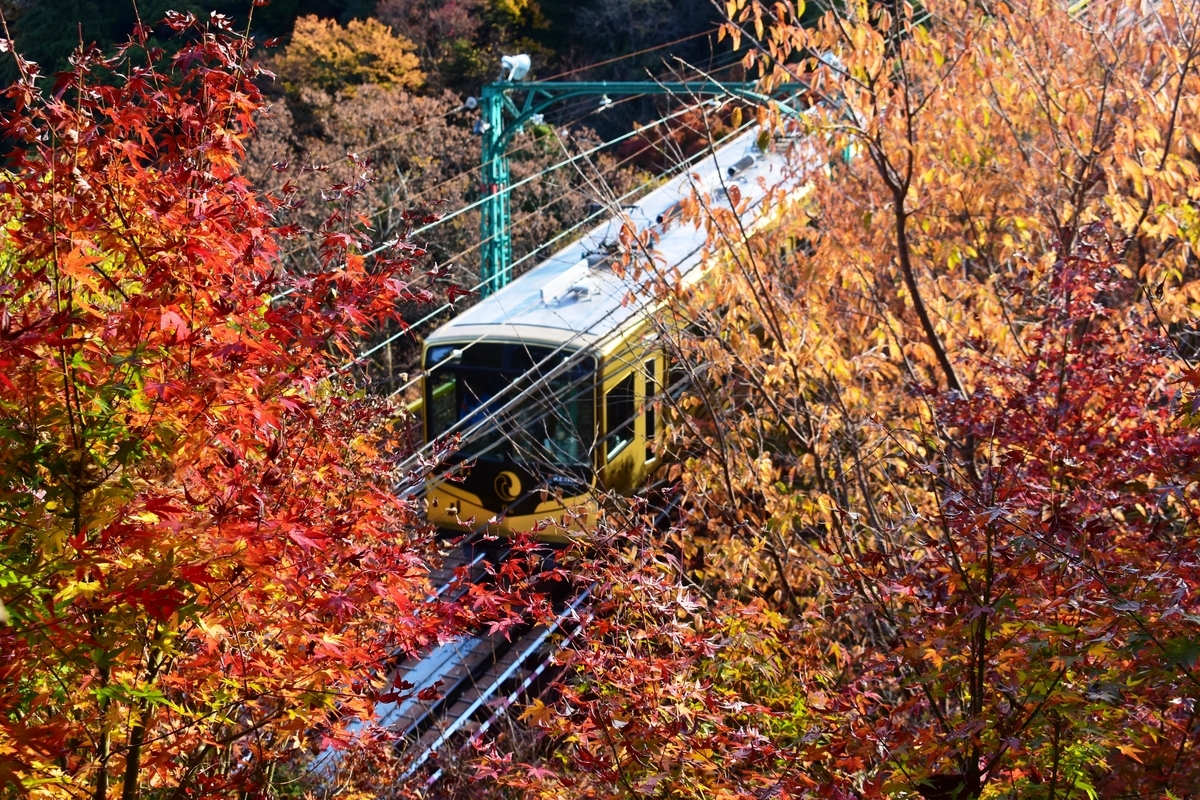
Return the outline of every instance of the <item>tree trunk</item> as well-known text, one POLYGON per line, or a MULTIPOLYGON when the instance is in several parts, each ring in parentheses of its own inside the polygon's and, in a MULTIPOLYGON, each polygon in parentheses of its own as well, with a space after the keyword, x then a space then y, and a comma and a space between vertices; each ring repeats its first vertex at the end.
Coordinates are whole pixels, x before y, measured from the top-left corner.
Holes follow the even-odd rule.
POLYGON ((139 720, 130 733, 128 752, 126 762, 122 795, 122 800, 137 800, 139 793, 139 780, 141 752, 145 737, 145 731, 144 724, 139 720))

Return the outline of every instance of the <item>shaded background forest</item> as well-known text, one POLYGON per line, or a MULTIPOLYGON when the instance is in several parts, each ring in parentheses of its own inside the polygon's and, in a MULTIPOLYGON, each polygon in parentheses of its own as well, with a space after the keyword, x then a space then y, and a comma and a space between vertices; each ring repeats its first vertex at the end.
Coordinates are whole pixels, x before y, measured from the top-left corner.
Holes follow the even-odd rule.
MULTIPOLYGON (((261 38, 290 36, 298 18, 311 15, 345 24, 375 16, 415 43, 432 87, 469 91, 482 81, 493 77, 500 47, 525 51, 534 56, 535 74, 547 78, 546 68, 557 71, 579 68, 713 28, 720 17, 708 0, 406 0, 274 0, 254 10, 253 28, 261 38)), ((81 37, 104 48, 126 40, 139 14, 145 22, 161 20, 168 11, 191 12, 201 16, 215 10, 244 25, 250 4, 247 0, 141 0, 137 3, 105 0, 2 0, 0 4, 19 48, 48 73, 64 68, 81 37)), ((583 78, 622 79, 643 75, 646 67, 659 67, 663 55, 656 53, 589 70, 583 78)), ((708 44, 692 42, 672 52, 686 59, 698 59, 708 54, 708 44)), ((11 63, 0 67, 6 80, 14 77, 11 63)))

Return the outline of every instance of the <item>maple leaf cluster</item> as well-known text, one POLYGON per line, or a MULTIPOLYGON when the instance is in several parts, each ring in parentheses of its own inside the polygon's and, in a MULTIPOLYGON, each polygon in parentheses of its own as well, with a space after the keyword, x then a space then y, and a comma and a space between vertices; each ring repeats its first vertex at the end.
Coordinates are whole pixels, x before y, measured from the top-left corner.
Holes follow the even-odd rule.
POLYGON ((748 240, 734 185, 709 188, 682 207, 683 217, 708 228, 710 268, 704 281, 664 287, 660 333, 684 378, 658 403, 671 418, 678 520, 667 533, 612 527, 578 568, 595 579, 596 617, 558 659, 566 672, 559 701, 530 707, 526 718, 562 747, 554 766, 489 752, 478 768, 492 780, 541 796, 924 798, 1186 797, 1200 784, 1200 648, 1200 509, 1196 358, 1200 250, 1195 201, 1200 94, 1200 8, 1189 2, 1148 10, 1136 3, 1093 4, 1077 15, 1041 0, 982 5, 948 0, 911 7, 847 4, 802 27, 803 5, 731 0, 724 30, 768 84, 804 80, 815 106, 758 143, 792 155, 793 177, 762 210, 773 222, 748 240))
MULTIPOLYGON (((373 741, 364 730, 393 658, 455 634, 466 624, 513 613, 489 595, 488 613, 428 601, 423 552, 430 533, 413 508, 391 492, 405 448, 396 408, 354 390, 342 367, 356 342, 413 296, 406 280, 423 253, 403 243, 370 259, 360 255, 369 236, 344 202, 322 223, 320 263, 298 278, 279 269, 280 244, 298 232, 276 222, 289 200, 257 193, 238 168, 262 101, 249 60, 251 45, 215 13, 206 20, 173 14, 164 22, 182 45, 171 57, 150 46, 146 26, 113 56, 81 48, 68 71, 48 82, 18 58, 22 79, 7 90, 1 124, 9 158, 0 189, 0 595, 0 788, 39 797, 222 797, 262 791, 281 766, 301 773, 315 748, 373 741)), ((370 172, 363 165, 356 180, 330 190, 347 199, 362 191, 370 172)))

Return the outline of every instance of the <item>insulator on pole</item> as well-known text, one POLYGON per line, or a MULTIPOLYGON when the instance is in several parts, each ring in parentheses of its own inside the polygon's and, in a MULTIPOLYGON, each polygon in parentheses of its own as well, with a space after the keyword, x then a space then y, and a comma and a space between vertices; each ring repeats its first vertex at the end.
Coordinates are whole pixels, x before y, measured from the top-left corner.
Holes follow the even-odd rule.
POLYGON ((508 75, 507 80, 510 82, 519 81, 525 78, 529 71, 531 66, 531 62, 530 57, 526 54, 519 54, 512 56, 503 56, 501 60, 501 75, 503 78, 503 71, 508 69, 508 75))

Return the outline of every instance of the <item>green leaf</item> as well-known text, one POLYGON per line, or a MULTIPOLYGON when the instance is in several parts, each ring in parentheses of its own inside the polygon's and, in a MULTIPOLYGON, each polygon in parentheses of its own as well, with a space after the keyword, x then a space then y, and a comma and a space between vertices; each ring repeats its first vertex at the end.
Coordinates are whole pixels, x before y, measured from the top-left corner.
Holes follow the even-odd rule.
POLYGON ((1164 648, 1164 655, 1168 664, 1172 666, 1180 665, 1190 669, 1200 660, 1200 641, 1189 637, 1180 637, 1166 641, 1164 648))

